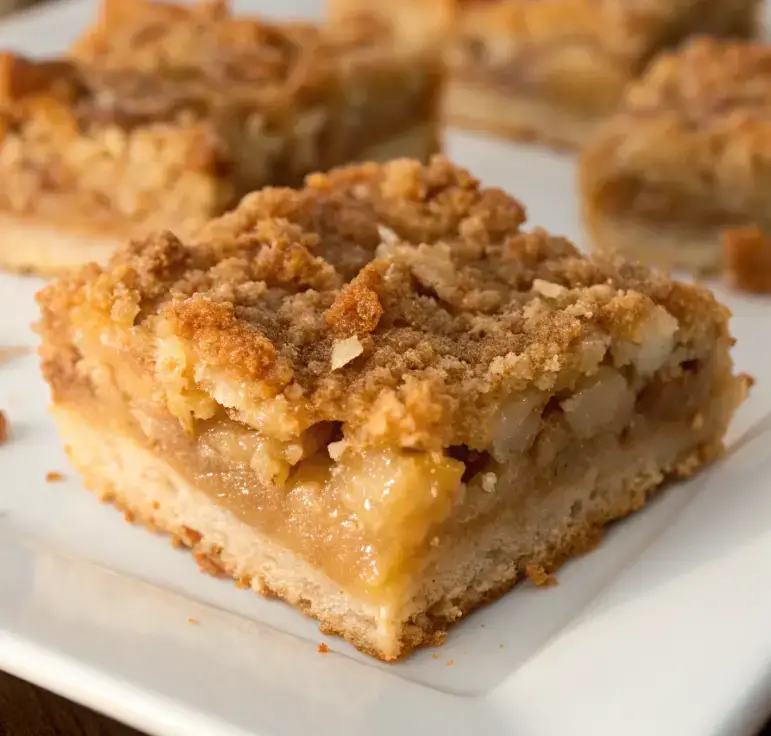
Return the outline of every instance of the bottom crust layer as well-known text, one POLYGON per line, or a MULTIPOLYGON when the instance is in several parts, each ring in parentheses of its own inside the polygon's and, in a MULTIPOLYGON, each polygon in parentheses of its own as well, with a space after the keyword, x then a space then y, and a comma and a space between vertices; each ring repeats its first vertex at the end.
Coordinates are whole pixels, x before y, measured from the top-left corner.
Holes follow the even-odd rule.
POLYGON ((593 245, 597 250, 608 253, 619 253, 635 260, 667 269, 683 269, 699 275, 709 275, 719 273, 722 269, 722 229, 674 223, 667 225, 650 224, 591 213, 586 218, 586 229, 593 245))
POLYGON ((445 98, 445 118, 450 125, 489 133, 516 140, 541 142, 553 148, 571 151, 581 149, 594 135, 603 118, 586 116, 565 107, 554 105, 545 100, 524 96, 509 95, 458 79, 450 79, 445 98))
POLYGON ((36 221, 31 216, 19 217, 4 212, 0 217, 0 265, 4 270, 26 275, 57 276, 91 262, 105 264, 112 252, 123 240, 122 234, 97 233, 88 231, 87 226, 79 230, 66 225, 59 226, 36 221))
MULTIPOLYGON (((663 436, 652 451, 623 472, 603 489, 590 486, 572 492, 584 500, 578 519, 557 510, 548 531, 511 530, 511 522, 493 521, 478 533, 461 535, 422 572, 419 583, 398 605, 381 606, 379 601, 348 593, 326 575, 212 501, 162 461, 130 439, 92 425, 73 407, 54 407, 54 415, 71 460, 88 485, 102 501, 113 503, 124 511, 127 520, 170 534, 177 545, 188 547, 204 572, 229 574, 242 587, 282 599, 320 621, 321 632, 340 635, 362 651, 388 662, 400 658, 418 646, 440 644, 447 629, 466 614, 502 595, 527 573, 537 582, 564 561, 594 548, 601 538, 603 525, 641 508, 667 475, 687 475, 717 455, 721 447, 704 443, 695 448, 692 440, 675 441, 663 436)), ((570 490, 554 492, 565 500, 570 490)), ((543 512, 550 513, 547 501, 543 512)))

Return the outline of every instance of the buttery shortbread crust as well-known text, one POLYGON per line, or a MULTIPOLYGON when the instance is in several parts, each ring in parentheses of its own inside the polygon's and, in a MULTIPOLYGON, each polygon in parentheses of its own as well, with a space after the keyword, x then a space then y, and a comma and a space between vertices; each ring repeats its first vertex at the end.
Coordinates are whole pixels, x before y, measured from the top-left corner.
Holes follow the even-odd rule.
MULTIPOLYGON (((76 407, 53 412, 72 463, 82 473, 87 487, 93 490, 101 501, 114 504, 130 523, 140 523, 152 531, 170 533, 174 546, 190 548, 203 573, 229 575, 240 588, 250 588, 260 595, 280 598, 320 621, 322 632, 339 635, 372 656, 388 660, 403 657, 417 647, 441 644, 449 627, 475 609, 499 598, 527 575, 526 567, 554 571, 567 559, 593 550, 600 543, 604 525, 638 510, 661 487, 661 469, 653 466, 638 476, 633 487, 620 488, 597 504, 592 520, 569 531, 561 530, 540 551, 506 563, 487 561, 484 554, 478 554, 479 569, 458 570, 459 563, 468 567, 469 545, 447 552, 438 569, 449 593, 426 611, 415 604, 414 620, 404 621, 381 611, 381 607, 344 594, 335 582, 228 513, 215 507, 207 496, 196 492, 181 477, 124 438, 115 437, 84 421, 76 407), (394 643, 393 631, 400 631, 398 642, 394 643)), ((669 471, 675 477, 689 474, 707 459, 700 453, 682 457, 669 471)))
POLYGON ((307 173, 355 160, 406 155, 424 159, 439 150, 437 108, 442 69, 430 54, 401 49, 385 25, 363 20, 334 28, 298 24, 274 25, 253 18, 231 16, 223 2, 187 6, 131 0, 104 0, 97 23, 78 41, 67 60, 33 61, 9 54, 0 57, 0 171, 5 183, 0 196, 0 217, 11 225, 0 228, 0 264, 15 270, 56 271, 94 258, 104 264, 115 243, 169 227, 188 237, 208 220, 234 206, 245 193, 266 185, 298 185, 307 173), (39 227, 48 241, 63 233, 60 249, 27 245, 24 230, 39 227), (88 241, 81 249, 70 235, 88 241))
POLYGON ((580 188, 585 225, 596 247, 604 252, 617 251, 649 262, 701 272, 716 272, 722 268, 722 232, 755 224, 767 235, 771 230, 766 198, 767 183, 771 175, 771 124, 768 117, 771 106, 771 49, 766 45, 700 39, 676 53, 662 56, 637 83, 631 86, 619 111, 583 154, 580 167, 580 188))
POLYGON ((194 552, 260 592, 274 592, 373 655, 391 660, 426 642, 474 607, 504 592, 532 566, 546 571, 597 541, 602 525, 639 508, 667 478, 687 476, 719 454, 727 423, 746 390, 746 380, 732 375, 726 310, 706 291, 610 258, 585 259, 566 240, 520 229, 526 219, 521 205, 497 189, 483 189, 468 173, 437 157, 426 167, 409 160, 364 165, 311 176, 302 190, 270 189, 249 195, 236 210, 205 226, 192 246, 166 232, 123 247, 104 270, 92 265, 40 292, 43 371, 52 388, 54 412, 73 461, 99 496, 126 508, 138 520, 179 536, 194 552))

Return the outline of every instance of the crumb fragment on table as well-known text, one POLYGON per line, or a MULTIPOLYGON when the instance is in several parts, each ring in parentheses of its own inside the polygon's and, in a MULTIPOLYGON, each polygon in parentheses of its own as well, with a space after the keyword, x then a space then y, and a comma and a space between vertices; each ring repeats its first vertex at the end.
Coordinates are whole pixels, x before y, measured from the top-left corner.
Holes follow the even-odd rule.
POLYGON ((327 654, 331 651, 330 650, 327 644, 323 642, 318 645, 317 650, 319 654, 327 654))
POLYGON ((0 444, 4 443, 9 439, 10 435, 10 429, 8 420, 4 412, 0 409, 0 444))
POLYGON ((190 617, 186 621, 190 624, 197 625, 199 622, 196 618, 190 617))
POLYGON ((65 479, 62 473, 55 471, 50 471, 46 473, 45 478, 46 482, 52 483, 56 482, 60 482, 65 479))
MULTIPOLYGON (((195 560, 199 567, 200 571, 213 577, 220 577, 224 576, 224 572, 221 566, 217 564, 217 562, 208 555, 200 551, 195 551, 193 555, 195 560)), ((182 547, 186 546, 183 542, 182 547)))
POLYGON ((723 236, 723 255, 724 277, 729 286, 735 289, 752 293, 771 293, 771 240, 756 225, 724 231, 723 236))

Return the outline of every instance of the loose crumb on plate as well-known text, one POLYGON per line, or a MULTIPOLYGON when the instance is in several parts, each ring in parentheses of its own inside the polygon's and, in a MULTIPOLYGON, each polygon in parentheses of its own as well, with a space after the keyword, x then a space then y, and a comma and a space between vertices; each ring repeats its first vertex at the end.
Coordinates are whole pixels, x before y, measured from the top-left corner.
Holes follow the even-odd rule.
POLYGON ((548 573, 544 567, 540 565, 526 565, 525 570, 526 574, 530 581, 539 587, 550 587, 558 584, 556 578, 548 573))
POLYGON ((323 654, 327 654, 331 651, 330 650, 327 644, 323 642, 318 645, 317 649, 318 653, 323 654))
MULTIPOLYGON (((199 567, 200 571, 213 577, 220 577, 224 575, 224 572, 220 566, 208 555, 202 552, 196 551, 193 556, 199 567)), ((183 542, 182 546, 186 546, 183 542)))
POLYGON ((723 262, 725 278, 730 287, 740 290, 753 293, 771 293, 771 238, 766 237, 758 227, 751 226, 728 230, 723 233, 723 262))
POLYGON ((9 438, 10 433, 9 430, 9 424, 6 416, 4 412, 0 410, 0 444, 5 443, 9 438))
POLYGON ((46 473, 45 480, 50 483, 57 482, 64 480, 64 476, 62 473, 55 471, 50 471, 46 473))
POLYGON ((190 624, 198 624, 199 622, 196 618, 190 617, 186 621, 190 624))
POLYGON ((437 660, 441 658, 441 655, 437 653, 433 653, 432 655, 432 659, 437 660))
POLYGON ((450 667, 454 666, 454 660, 450 659, 447 662, 447 666, 450 667))

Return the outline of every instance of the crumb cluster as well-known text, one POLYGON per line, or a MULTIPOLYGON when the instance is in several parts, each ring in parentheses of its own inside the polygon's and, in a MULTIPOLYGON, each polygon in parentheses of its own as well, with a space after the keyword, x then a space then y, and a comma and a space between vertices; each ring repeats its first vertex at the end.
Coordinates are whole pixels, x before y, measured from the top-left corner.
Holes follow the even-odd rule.
POLYGON ((730 230, 724 233, 723 242, 723 259, 726 279, 731 286, 740 290, 756 293, 771 293, 771 240, 758 228, 753 226, 730 230))

